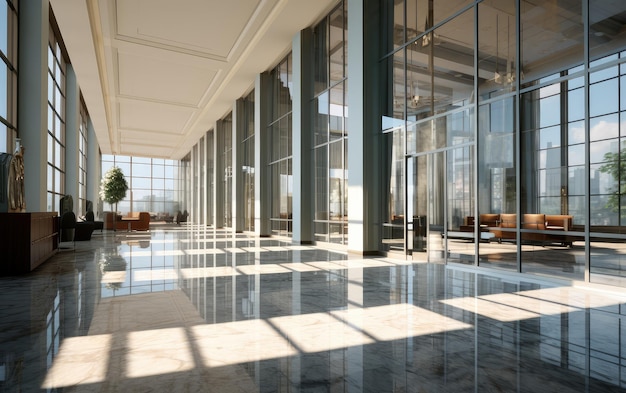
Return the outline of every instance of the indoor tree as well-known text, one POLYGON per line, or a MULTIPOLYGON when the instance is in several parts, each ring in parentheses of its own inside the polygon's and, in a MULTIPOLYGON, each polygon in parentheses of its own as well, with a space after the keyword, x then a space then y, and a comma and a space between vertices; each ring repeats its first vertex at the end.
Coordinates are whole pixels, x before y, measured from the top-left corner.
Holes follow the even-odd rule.
POLYGON ((117 206, 118 202, 125 198, 128 188, 128 184, 122 171, 119 167, 113 166, 107 171, 102 179, 99 194, 102 201, 110 204, 112 208, 115 204, 113 227, 116 227, 117 206))
POLYGON ((618 214, 619 221, 626 219, 626 212, 623 199, 626 194, 626 148, 625 148, 618 152, 609 152, 605 153, 604 158, 605 163, 598 168, 599 172, 608 174, 612 177, 613 185, 609 188, 610 194, 605 205, 611 211, 618 214))

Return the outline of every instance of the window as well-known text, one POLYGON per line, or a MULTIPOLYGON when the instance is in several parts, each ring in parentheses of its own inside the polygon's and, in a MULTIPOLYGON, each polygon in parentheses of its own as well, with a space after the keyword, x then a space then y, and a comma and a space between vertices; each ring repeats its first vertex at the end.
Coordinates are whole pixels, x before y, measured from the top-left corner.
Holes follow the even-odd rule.
POLYGON ((293 187, 292 174, 292 123, 291 119, 292 105, 292 57, 290 53, 282 62, 271 71, 272 80, 271 91, 271 119, 267 129, 271 141, 270 164, 269 163, 272 182, 271 191, 271 210, 272 232, 276 234, 289 235, 292 231, 291 227, 292 213, 292 191, 293 187))
POLYGON ((47 144, 48 148, 47 157, 48 162, 47 177, 47 211, 54 211, 58 210, 60 198, 64 195, 65 171, 65 82, 66 66, 63 53, 57 37, 54 31, 50 28, 48 52, 48 139, 47 144))
POLYGON ((343 244, 347 243, 347 178, 348 174, 347 169, 347 78, 347 17, 345 5, 343 2, 314 28, 314 54, 315 62, 314 83, 316 96, 312 101, 314 117, 314 155, 315 165, 314 199, 315 207, 314 230, 316 240, 343 244))
POLYGON ((16 133, 17 113, 17 56, 18 24, 17 0, 0 0, 0 153, 5 152, 12 153, 13 148, 10 144, 13 137, 16 133))
MULTIPOLYGON (((150 212, 154 220, 163 217, 173 217, 181 207, 181 201, 177 200, 179 183, 178 178, 179 165, 178 161, 152 158, 107 155, 102 156, 102 176, 113 166, 119 167, 124 174, 129 186, 126 196, 118 205, 118 210, 121 214, 144 211, 150 212)), ((116 208, 109 206, 104 206, 104 210, 116 208)))
POLYGON ((218 122, 217 130, 220 134, 218 138, 218 156, 222 161, 223 175, 220 180, 222 182, 224 215, 224 220, 223 225, 227 227, 232 227, 232 183, 233 179, 232 166, 233 143, 232 136, 232 129, 233 125, 231 112, 226 117, 218 122))
POLYGON ((87 184, 87 139, 88 131, 87 127, 88 115, 85 107, 81 100, 81 102, 79 132, 79 141, 78 145, 79 149, 78 166, 78 185, 79 183, 78 192, 79 196, 78 205, 78 213, 82 215, 86 212, 87 184))

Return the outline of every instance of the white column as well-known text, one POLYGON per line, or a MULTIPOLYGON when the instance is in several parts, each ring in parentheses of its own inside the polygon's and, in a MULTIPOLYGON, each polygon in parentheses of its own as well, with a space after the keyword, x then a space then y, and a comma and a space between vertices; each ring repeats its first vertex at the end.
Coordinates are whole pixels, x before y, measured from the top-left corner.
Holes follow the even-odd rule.
POLYGON ((271 174, 268 166, 270 149, 268 132, 269 106, 270 99, 269 95, 271 83, 271 79, 268 73, 264 73, 257 76, 255 83, 255 132, 254 139, 255 159, 254 164, 255 172, 254 176, 255 186, 255 233, 259 236, 269 236, 271 233, 271 224, 270 220, 271 208, 271 174))
POLYGON ((204 142, 204 155, 203 160, 201 164, 203 167, 203 175, 202 179, 204 191, 202 203, 203 205, 203 211, 204 213, 202 218, 201 223, 204 227, 208 226, 210 222, 210 216, 209 209, 212 207, 208 205, 209 197, 208 195, 210 191, 209 182, 208 180, 210 175, 208 171, 209 169, 208 163, 210 154, 213 152, 209 150, 209 132, 205 133, 203 140, 204 142))
POLYGON ((201 219, 200 214, 201 210, 200 205, 202 202, 201 198, 202 194, 202 188, 200 187, 200 183, 202 180, 202 171, 200 167, 202 164, 201 160, 202 154, 202 138, 200 138, 196 144, 195 149, 196 155, 193 159, 193 166, 195 183, 193 188, 194 198, 192 210, 193 218, 192 220, 194 224, 198 224, 201 219))
POLYGON ((245 216, 244 183, 244 178, 242 170, 244 159, 244 152, 242 148, 243 130, 246 121, 245 116, 245 104, 244 99, 240 98, 235 103, 233 107, 232 118, 232 191, 231 199, 232 201, 232 228, 237 233, 243 232, 245 221, 245 216))
POLYGON ((207 211, 207 225, 212 225, 215 229, 215 194, 214 190, 215 176, 215 172, 214 168, 215 162, 215 129, 213 128, 206 133, 207 148, 206 167, 207 211))
POLYGON ((313 39, 311 29, 306 29, 295 35, 292 41, 293 75, 292 120, 292 144, 293 198, 292 202, 293 214, 293 233, 292 242, 298 244, 309 244, 313 242, 313 181, 314 177, 312 147, 313 143, 312 130, 311 99, 313 95, 312 77, 313 59, 311 48, 313 39))
POLYGON ((103 210, 103 204, 99 196, 99 189, 102 175, 101 160, 101 155, 99 145, 92 122, 88 119, 87 128, 88 133, 87 138, 87 199, 93 202, 94 215, 100 220, 104 220, 101 214, 103 210))
POLYGON ((66 70, 66 89, 65 112, 66 125, 65 130, 65 195, 71 195, 73 200, 73 210, 77 217, 86 213, 79 210, 79 144, 80 110, 80 91, 76 75, 71 65, 67 63, 66 70))
POLYGON ((349 133, 348 144, 348 194, 349 198, 348 225, 348 251, 360 254, 377 253, 379 248, 382 201, 381 195, 384 191, 382 183, 381 136, 380 132, 381 117, 378 103, 380 99, 379 88, 378 59, 379 55, 378 48, 381 39, 378 26, 379 21, 378 2, 374 0, 348 0, 348 13, 350 20, 348 27, 348 99, 349 117, 347 121, 349 133))
MULTIPOLYGON (((25 188, 26 210, 30 212, 47 211, 46 193, 47 187, 47 114, 48 107, 47 98, 48 61, 47 56, 49 26, 49 0, 40 1, 26 1, 20 2, 19 16, 19 70, 20 76, 18 80, 18 135, 25 150, 24 158, 25 174, 25 188)), ((52 205, 51 209, 55 211, 57 207, 52 205)))
POLYGON ((223 153, 224 145, 223 124, 223 120, 217 120, 214 132, 214 199, 214 224, 215 228, 222 228, 224 225, 224 178, 225 174, 224 170, 223 153))
POLYGON ((198 176, 199 146, 199 142, 192 147, 191 162, 191 175, 192 183, 191 198, 191 202, 188 208, 189 217, 188 218, 191 222, 197 223, 199 218, 198 216, 199 212, 198 206, 199 194, 198 176))

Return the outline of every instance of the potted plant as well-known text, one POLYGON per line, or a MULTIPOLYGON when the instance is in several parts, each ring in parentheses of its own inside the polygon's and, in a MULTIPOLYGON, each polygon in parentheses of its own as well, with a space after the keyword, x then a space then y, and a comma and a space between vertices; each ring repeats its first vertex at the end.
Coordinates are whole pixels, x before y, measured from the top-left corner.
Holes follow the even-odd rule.
POLYGON ((115 205, 113 220, 114 231, 116 227, 117 207, 118 202, 125 198, 128 188, 128 184, 122 171, 119 167, 113 166, 107 171, 102 179, 99 194, 101 199, 105 202, 110 204, 112 208, 115 205))

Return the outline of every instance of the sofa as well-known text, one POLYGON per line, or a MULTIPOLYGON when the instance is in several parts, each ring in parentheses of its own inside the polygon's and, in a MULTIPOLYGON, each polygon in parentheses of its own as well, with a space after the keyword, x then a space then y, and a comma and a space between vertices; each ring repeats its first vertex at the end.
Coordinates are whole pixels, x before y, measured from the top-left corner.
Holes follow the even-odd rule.
MULTIPOLYGON (((521 229, 530 231, 521 233, 522 241, 529 243, 558 243, 570 246, 579 237, 563 234, 558 234, 553 232, 558 231, 571 231, 573 228, 573 216, 569 215, 549 215, 538 213, 527 213, 522 215, 521 220, 521 229)), ((511 240, 515 241, 517 238, 517 214, 513 213, 504 213, 500 214, 492 213, 487 213, 479 215, 479 224, 482 231, 488 231, 494 234, 495 239, 499 241, 506 240, 511 240)), ((461 226, 461 231, 474 231, 474 217, 469 216, 464 219, 464 225, 461 226)))
POLYGON ((114 214, 108 211, 105 215, 104 228, 107 229, 121 230, 148 231, 150 222, 150 214, 147 212, 131 212, 124 216, 119 215, 114 219, 114 214))

